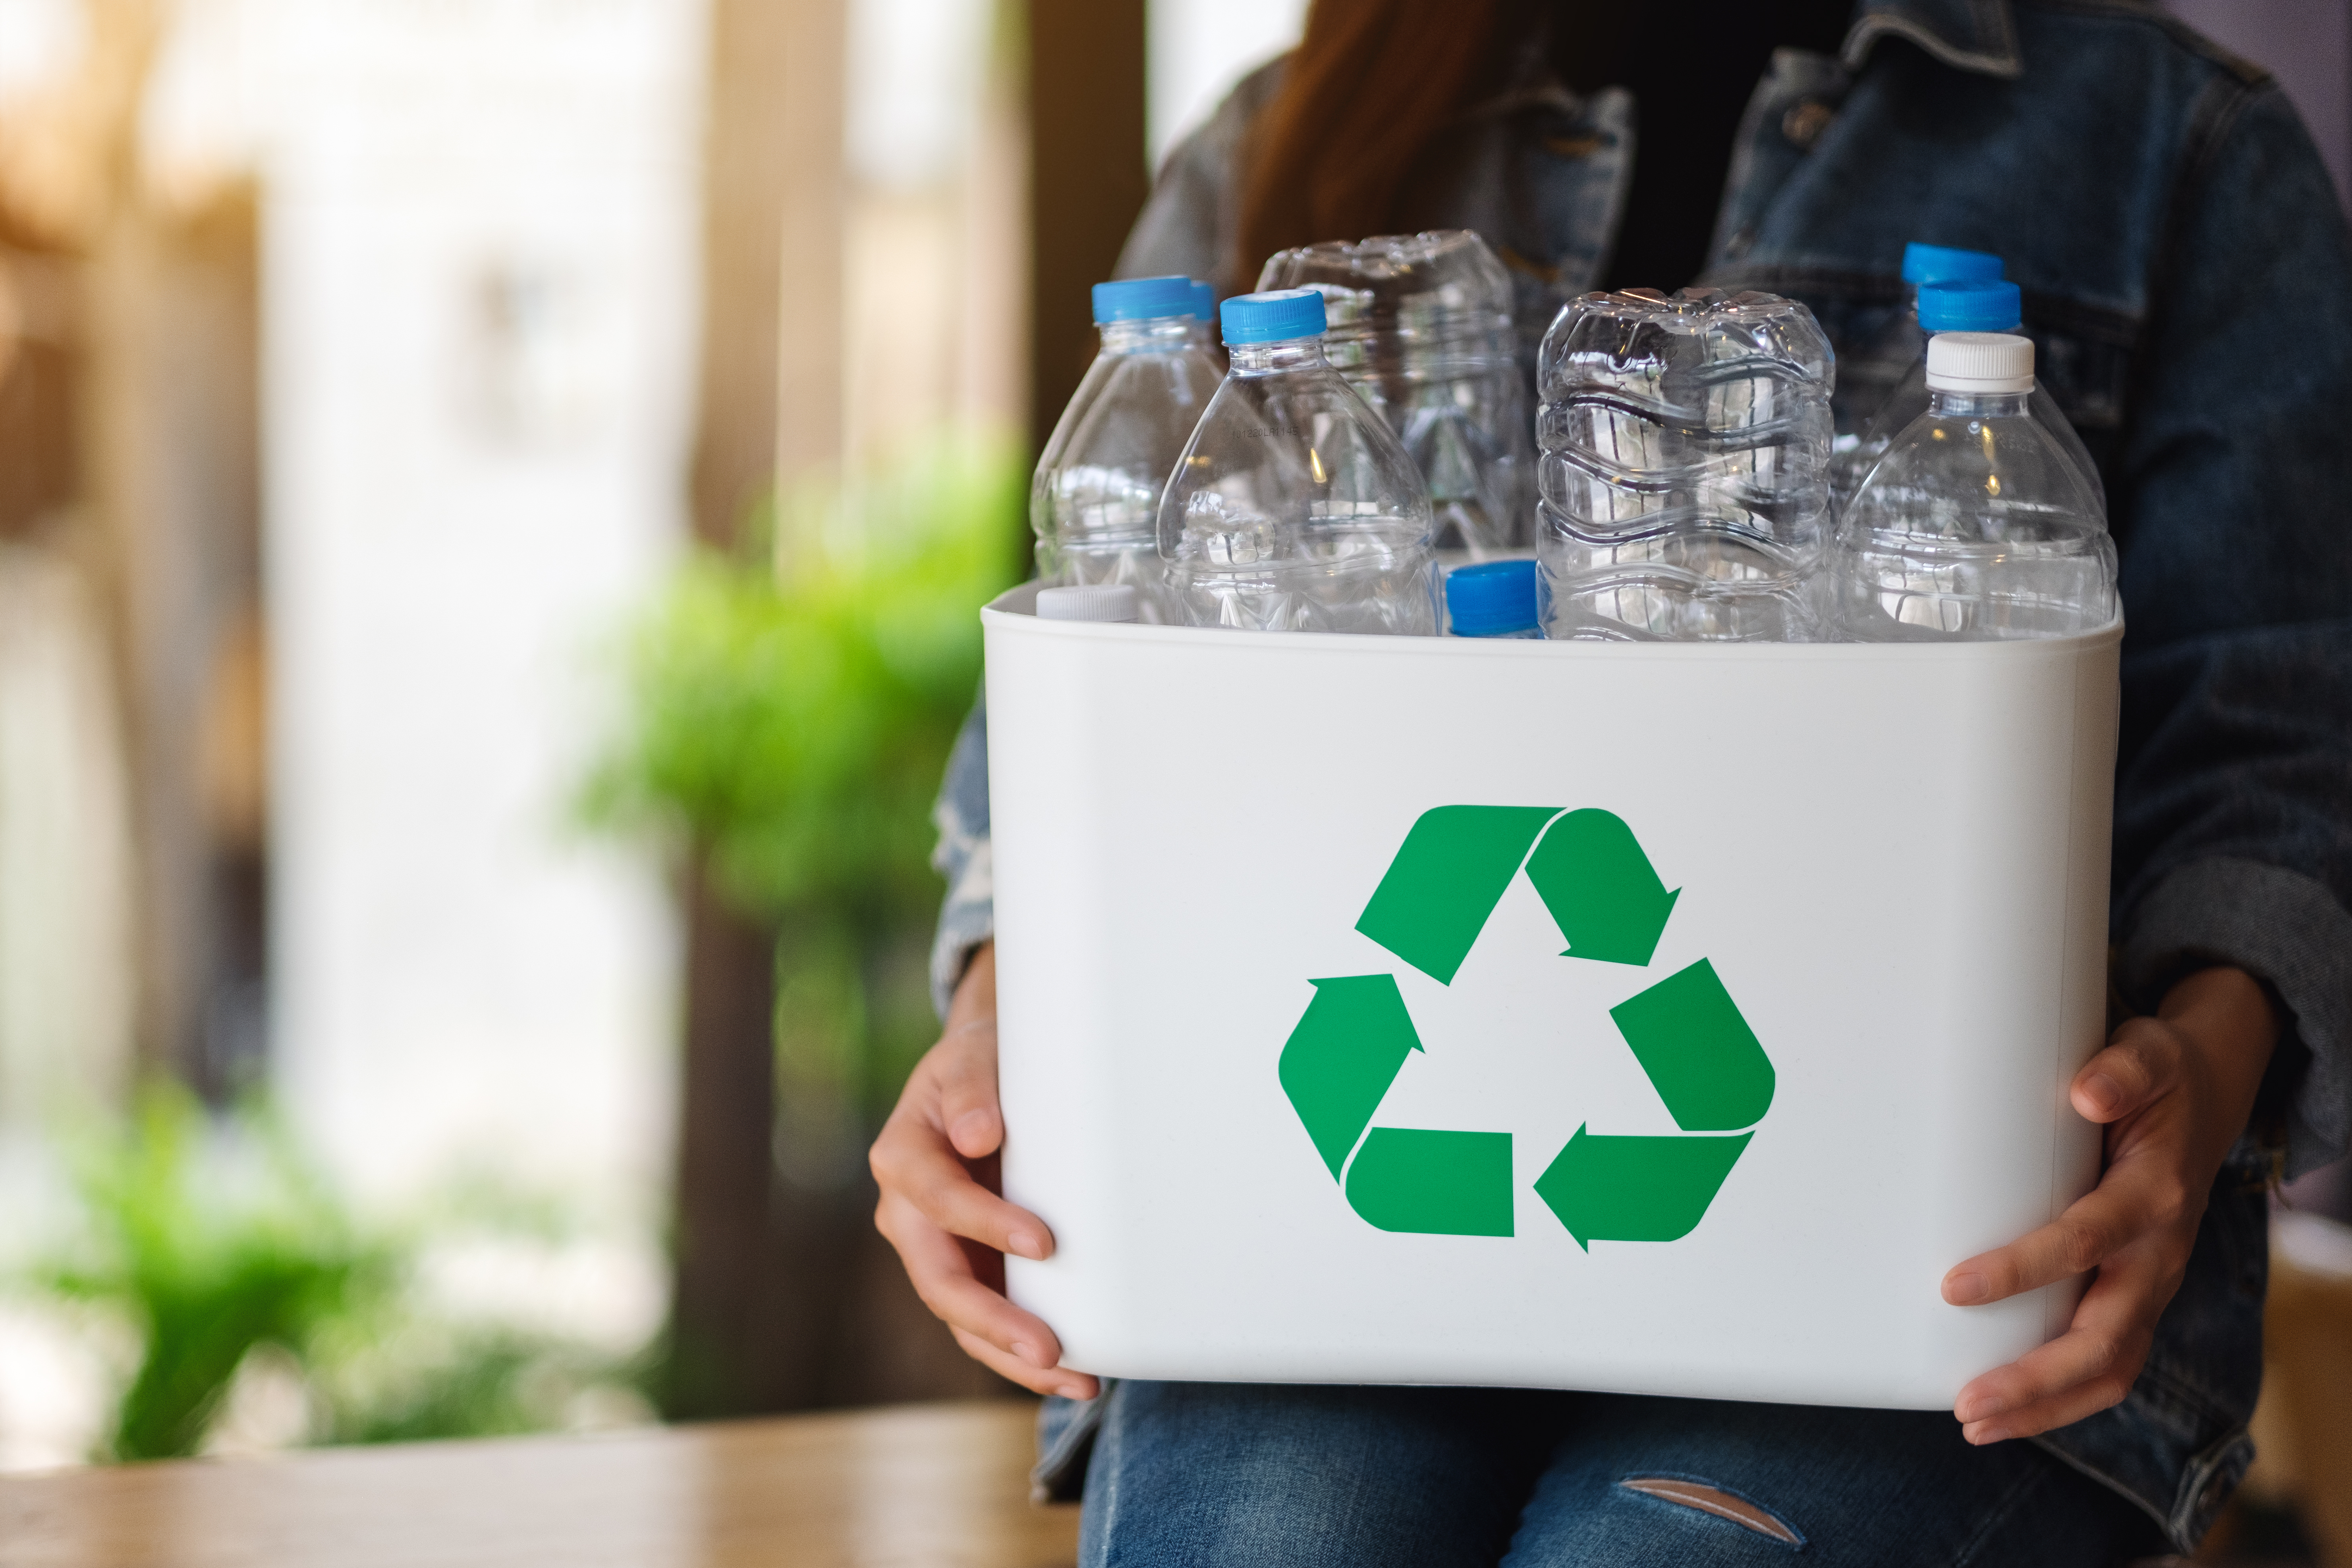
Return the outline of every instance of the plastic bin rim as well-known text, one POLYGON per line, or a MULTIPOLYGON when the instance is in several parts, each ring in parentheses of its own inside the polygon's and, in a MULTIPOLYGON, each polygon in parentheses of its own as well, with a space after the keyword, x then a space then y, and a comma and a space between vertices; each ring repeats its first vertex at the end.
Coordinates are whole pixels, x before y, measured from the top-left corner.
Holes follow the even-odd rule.
POLYGON ((1407 657, 1577 659, 1591 661, 1710 660, 1729 657, 1833 663, 1910 659, 2068 658, 2118 643, 2126 631, 2122 617, 2096 631, 2063 637, 1933 643, 1748 643, 1555 641, 1475 637, 1355 636, 1039 619, 1033 611, 1038 583, 1032 580, 1005 592, 980 611, 984 629, 1017 636, 1220 647, 1254 647, 1309 656, 1340 652, 1369 657, 1407 657))

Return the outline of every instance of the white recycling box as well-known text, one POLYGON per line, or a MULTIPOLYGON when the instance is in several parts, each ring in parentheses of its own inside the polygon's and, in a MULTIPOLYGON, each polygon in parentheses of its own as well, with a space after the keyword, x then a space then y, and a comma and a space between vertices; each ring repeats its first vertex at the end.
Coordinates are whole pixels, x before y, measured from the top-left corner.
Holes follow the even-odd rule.
POLYGON ((1054 1227, 1050 1261, 1008 1260, 1010 1292, 1058 1331, 1067 1366, 1113 1376, 1285 1382, 1471 1384, 1930 1409, 2062 1329, 2079 1285, 1973 1309, 1940 1300, 1948 1267, 2049 1221, 2096 1178, 2098 1134, 2066 1106, 2066 1084, 2103 1038, 2119 629, 2063 640, 1910 646, 1613 644, 1270 634, 1035 619, 1033 584, 984 610, 1006 1194, 1054 1227))

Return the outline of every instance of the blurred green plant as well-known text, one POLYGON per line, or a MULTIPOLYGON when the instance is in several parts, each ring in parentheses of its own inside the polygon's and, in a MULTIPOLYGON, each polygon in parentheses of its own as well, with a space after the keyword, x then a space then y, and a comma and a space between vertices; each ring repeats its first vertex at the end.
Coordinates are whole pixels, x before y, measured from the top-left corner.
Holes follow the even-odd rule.
POLYGON ((84 1221, 74 1239, 32 1282, 68 1300, 121 1319, 136 1334, 140 1355, 97 1458, 125 1461, 181 1457, 201 1452, 240 1373, 257 1353, 274 1352, 299 1369, 311 1409, 309 1441, 373 1442, 546 1430, 570 1424, 583 1397, 627 1406, 637 1368, 587 1346, 503 1324, 452 1322, 419 1304, 413 1277, 423 1247, 465 1232, 550 1240, 556 1222, 545 1206, 472 1188, 433 1211, 415 1231, 369 1231, 357 1225, 265 1104, 254 1099, 218 1117, 176 1083, 145 1087, 125 1121, 88 1125, 68 1142, 67 1156, 84 1221))
POLYGON ((239 1367, 257 1345, 277 1345, 299 1359, 309 1353, 322 1324, 373 1310, 394 1277, 393 1254, 359 1235, 272 1117, 250 1107, 236 1117, 238 1137, 222 1137, 194 1097, 173 1084, 143 1089, 127 1124, 87 1130, 68 1156, 89 1223, 75 1251, 44 1272, 48 1288, 70 1300, 114 1310, 131 1321, 142 1345, 136 1372, 120 1399, 106 1453, 124 1461, 196 1453, 239 1367))
POLYGON ((650 1420, 652 1408, 635 1386, 646 1373, 641 1359, 617 1360, 578 1342, 508 1325, 412 1322, 386 1336, 367 1336, 316 1361, 308 1371, 320 1406, 317 1440, 331 1444, 365 1444, 525 1434, 579 1426, 584 1403, 620 1411, 624 1419, 650 1420))
MULTIPOLYGON (((835 1185, 931 1033, 922 963, 940 885, 929 867, 929 806, 981 671, 977 607, 1015 580, 1022 560, 1025 474, 1013 442, 963 438, 933 442, 856 483, 803 486, 765 509, 756 559, 701 552, 684 561, 625 645, 625 724, 583 790, 587 819, 607 831, 660 837, 700 858, 717 892, 776 931, 780 1144, 788 1178, 835 1185)), ((255 1352, 278 1353, 299 1370, 314 1441, 371 1442, 540 1430, 577 1421, 583 1402, 626 1407, 654 1365, 510 1326, 449 1322, 420 1305, 414 1278, 421 1249, 468 1224, 468 1215, 438 1212, 404 1232, 362 1228, 258 1100, 217 1118, 178 1087, 154 1086, 125 1122, 88 1128, 68 1155, 87 1223, 69 1251, 38 1272, 48 1290, 124 1320, 141 1347, 101 1456, 128 1461, 198 1453, 255 1352)), ((546 1222, 474 1194, 458 1205, 503 1235, 546 1222)))
MULTIPOLYGON (((620 739, 590 777, 583 799, 588 821, 610 831, 665 837, 678 855, 699 854, 716 891, 740 911, 777 927, 780 1102, 787 1118, 879 1113, 931 1034, 920 956, 941 889, 929 866, 929 807, 955 736, 976 692, 982 658, 977 608, 1016 579, 1024 539, 1025 477, 1020 448, 1010 440, 963 436, 932 440, 851 483, 811 483, 776 499, 753 533, 756 555, 691 554, 634 630, 625 651, 626 714, 620 739)), ((829 1147, 824 1140, 783 1138, 785 1150, 829 1147)))

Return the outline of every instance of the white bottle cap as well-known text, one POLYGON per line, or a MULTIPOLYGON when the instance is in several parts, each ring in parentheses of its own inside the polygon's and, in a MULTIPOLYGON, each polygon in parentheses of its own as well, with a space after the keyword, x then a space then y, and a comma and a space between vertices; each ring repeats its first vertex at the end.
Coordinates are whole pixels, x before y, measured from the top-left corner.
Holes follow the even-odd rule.
POLYGON ((1993 395, 2032 392, 2034 384, 2034 352, 2032 341, 2020 335, 1948 331, 1929 338, 1926 381, 1930 391, 1979 395, 1993 395))
POLYGON ((1138 619, 1139 605, 1137 590, 1131 585, 1116 584, 1042 588, 1037 595, 1035 613, 1038 618, 1066 621, 1104 622, 1133 622, 1138 619))

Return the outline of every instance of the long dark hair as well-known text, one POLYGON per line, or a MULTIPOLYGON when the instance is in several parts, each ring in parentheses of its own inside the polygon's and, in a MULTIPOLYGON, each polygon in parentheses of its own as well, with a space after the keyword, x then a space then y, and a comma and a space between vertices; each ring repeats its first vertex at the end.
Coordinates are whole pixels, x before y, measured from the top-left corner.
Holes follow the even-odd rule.
POLYGON ((1507 47, 1534 19, 1532 0, 1313 0, 1300 43, 1289 58, 1280 88, 1252 129, 1244 153, 1244 183, 1234 255, 1228 260, 1234 287, 1249 288, 1267 257, 1283 248, 1329 239, 1353 239, 1393 228, 1395 203, 1414 161, 1434 134, 1507 67, 1507 47))

